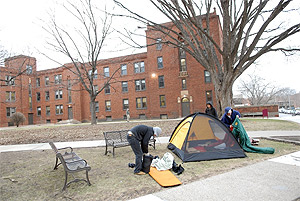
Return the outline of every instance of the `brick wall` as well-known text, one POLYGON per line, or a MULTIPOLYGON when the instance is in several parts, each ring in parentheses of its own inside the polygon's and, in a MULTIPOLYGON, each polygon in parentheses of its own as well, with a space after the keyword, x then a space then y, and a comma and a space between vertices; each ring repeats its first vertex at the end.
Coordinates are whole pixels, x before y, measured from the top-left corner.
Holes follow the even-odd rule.
POLYGON ((242 116, 263 116, 262 111, 265 109, 269 110, 268 111, 269 117, 277 117, 279 116, 278 109, 278 105, 263 105, 261 106, 247 106, 235 107, 234 109, 239 111, 240 112, 242 116))
MULTIPOLYGON (((187 98, 190 110, 189 113, 200 112, 204 112, 206 104, 206 91, 212 91, 213 95, 213 102, 216 103, 214 92, 214 88, 212 83, 205 83, 204 76, 204 67, 199 64, 192 56, 186 54, 187 73, 183 75, 179 73, 180 66, 179 49, 172 46, 163 45, 161 50, 156 50, 156 45, 149 45, 154 43, 156 38, 169 38, 160 33, 149 29, 146 31, 148 48, 147 46, 147 52, 143 53, 100 60, 97 67, 98 75, 93 85, 97 85, 99 90, 103 87, 107 78, 103 78, 103 68, 109 67, 110 75, 118 69, 114 80, 110 88, 110 94, 105 94, 104 90, 97 96, 96 100, 99 104, 99 110, 96 114, 98 121, 105 121, 109 116, 113 119, 123 119, 125 112, 123 108, 123 99, 128 99, 131 118, 138 119, 141 115, 147 118, 177 118, 182 116, 182 99, 187 98), (135 80, 145 79, 146 85, 146 89, 142 91, 135 91, 135 80), (146 97, 147 101, 147 107, 142 109, 137 109, 136 104, 136 99, 140 97, 146 97), (134 63, 142 61, 145 63, 145 72, 139 73, 134 73, 134 63), (123 64, 127 64, 127 75, 121 75, 119 67, 123 64), (121 81, 128 81, 128 92, 122 92, 121 81), (164 75, 164 87, 159 88, 158 77, 164 75), (160 95, 166 96, 166 106, 160 106, 160 95), (158 68, 157 57, 163 57, 163 68, 158 68), (105 111, 105 101, 111 101, 111 111, 105 111), (182 79, 186 79, 187 88, 182 90, 182 79)), ((48 122, 55 123, 59 121, 68 119, 68 110, 72 110, 74 119, 81 121, 88 121, 91 119, 90 110, 90 98, 88 93, 82 84, 76 84, 76 76, 64 67, 57 68, 39 71, 36 71, 36 62, 35 58, 25 56, 21 55, 16 57, 9 58, 6 62, 5 66, 1 72, 8 71, 13 68, 26 69, 26 64, 30 64, 33 68, 33 73, 29 75, 23 74, 17 78, 15 86, 5 86, 0 88, 0 120, 0 126, 7 126, 9 120, 6 116, 6 107, 16 107, 18 112, 22 112, 27 119, 24 125, 29 124, 28 117, 33 115, 33 124, 42 124, 48 122), (16 90, 16 102, 5 102, 5 91, 16 90), (31 84, 32 90, 32 109, 29 108, 29 84, 31 84), (71 92, 72 102, 68 101, 68 81, 72 82, 71 92), (55 84, 54 75, 62 75, 62 84, 55 84), (63 114, 56 114, 56 105, 63 105, 63 114), (54 93, 58 90, 62 90, 63 98, 56 99, 54 93), (46 101, 45 96, 47 90, 50 94, 50 99, 46 101), (45 86, 45 77, 49 77, 49 85, 45 86), (50 106, 50 115, 46 115, 46 107, 50 106), (40 93, 41 100, 37 101, 36 93, 40 93), (41 107, 41 115, 37 114, 37 107, 41 107), (36 86, 36 79, 40 79, 40 86, 36 86)), ((211 27, 212 37, 221 43, 221 29, 218 16, 214 14, 211 17, 211 27)), ((5 73, 1 73, 1 79, 4 79, 5 73)), ((64 65, 72 68, 72 64, 66 64, 64 65)))

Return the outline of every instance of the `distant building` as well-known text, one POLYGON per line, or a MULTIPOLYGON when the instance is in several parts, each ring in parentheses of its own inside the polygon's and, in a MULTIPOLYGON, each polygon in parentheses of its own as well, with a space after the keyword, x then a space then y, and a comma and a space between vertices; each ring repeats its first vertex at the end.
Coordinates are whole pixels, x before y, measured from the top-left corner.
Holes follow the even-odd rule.
MULTIPOLYGON (((99 89, 104 86, 104 82, 111 73, 120 68, 116 81, 100 93, 96 99, 96 114, 98 121, 120 120, 126 118, 126 109, 130 108, 130 115, 132 119, 175 118, 181 117, 196 112, 204 112, 207 100, 216 103, 213 84, 209 73, 193 58, 183 50, 165 45, 160 40, 167 40, 167 36, 147 28, 146 32, 148 48, 147 52, 108 59, 100 60, 98 65, 95 86, 99 89)), ((5 66, 0 68, 0 80, 9 80, 0 82, 0 127, 10 126, 10 116, 17 111, 24 114, 26 118, 25 124, 34 124, 55 123, 62 120, 75 119, 79 121, 90 121, 89 96, 72 72, 63 67, 45 70, 37 71, 36 58, 21 55, 5 59, 5 66), (25 72, 13 79, 10 78, 20 72, 25 72)), ((210 28, 213 38, 221 44, 222 40, 222 32, 219 17, 213 12, 210 16, 210 28)), ((171 22, 163 24, 171 27, 171 22)), ((71 68, 73 64, 65 64, 71 68)))

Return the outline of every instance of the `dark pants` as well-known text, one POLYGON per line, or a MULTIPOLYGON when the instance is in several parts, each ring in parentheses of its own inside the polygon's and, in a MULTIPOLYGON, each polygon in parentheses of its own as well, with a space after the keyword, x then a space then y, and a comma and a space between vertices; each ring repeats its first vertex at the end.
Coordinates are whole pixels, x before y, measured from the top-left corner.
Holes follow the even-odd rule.
POLYGON ((140 143, 133 134, 128 134, 127 137, 127 139, 136 157, 135 160, 135 166, 134 173, 137 173, 141 171, 142 169, 142 162, 143 154, 140 143))

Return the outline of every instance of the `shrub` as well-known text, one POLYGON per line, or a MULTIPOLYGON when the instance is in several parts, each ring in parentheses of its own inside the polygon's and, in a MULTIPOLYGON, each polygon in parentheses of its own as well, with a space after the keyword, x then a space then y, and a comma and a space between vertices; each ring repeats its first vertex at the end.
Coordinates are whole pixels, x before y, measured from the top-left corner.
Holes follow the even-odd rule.
POLYGON ((10 118, 11 122, 15 124, 16 124, 17 128, 21 123, 25 122, 26 118, 25 117, 22 113, 18 112, 14 113, 10 118))

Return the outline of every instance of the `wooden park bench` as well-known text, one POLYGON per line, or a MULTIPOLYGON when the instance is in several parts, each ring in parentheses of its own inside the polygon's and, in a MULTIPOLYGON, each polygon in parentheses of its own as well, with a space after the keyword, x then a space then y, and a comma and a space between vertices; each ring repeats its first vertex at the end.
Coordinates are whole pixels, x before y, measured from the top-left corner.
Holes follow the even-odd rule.
POLYGON ((91 184, 89 180, 88 173, 91 169, 91 168, 84 159, 80 158, 73 150, 71 147, 59 148, 58 150, 56 146, 55 146, 53 142, 49 142, 50 145, 56 155, 56 160, 54 168, 55 171, 58 167, 58 166, 62 164, 64 168, 65 172, 65 179, 64 186, 62 190, 65 190, 67 186, 74 182, 83 181, 85 181, 88 185, 92 185, 91 184), (86 173, 86 179, 81 179, 75 178, 74 174, 73 173, 79 172, 81 171, 85 171, 86 173), (70 173, 73 177, 75 179, 67 183, 68 179, 68 173, 70 173))
MULTIPOLYGON (((108 151, 108 147, 111 146, 113 147, 113 158, 115 155, 115 148, 123 147, 128 146, 130 145, 128 141, 127 140, 127 134, 129 130, 122 130, 118 131, 111 131, 103 132, 105 140, 106 145, 105 154, 106 156, 108 152, 112 152, 110 151, 108 151)), ((149 142, 150 147, 152 145, 155 150, 155 144, 156 140, 152 137, 149 142)))

